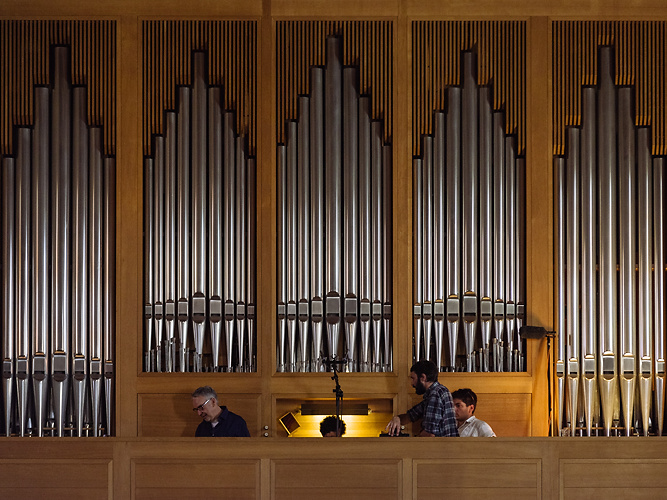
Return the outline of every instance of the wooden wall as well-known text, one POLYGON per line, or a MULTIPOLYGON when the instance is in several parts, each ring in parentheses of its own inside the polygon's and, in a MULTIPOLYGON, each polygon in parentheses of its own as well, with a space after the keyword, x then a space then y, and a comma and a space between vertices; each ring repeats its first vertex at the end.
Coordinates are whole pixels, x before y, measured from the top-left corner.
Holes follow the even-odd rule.
MULTIPOLYGON (((564 0, 437 1, 433 0, 113 0, 83 4, 77 0, 5 0, 0 3, 1 19, 111 19, 116 21, 116 84, 117 230, 116 435, 122 438, 192 435, 199 419, 191 413, 188 394, 199 385, 211 385, 221 393, 224 402, 247 419, 252 436, 279 435, 277 400, 295 398, 330 398, 333 385, 328 374, 276 374, 275 347, 276 315, 276 120, 275 27, 278 20, 390 20, 393 24, 393 102, 394 262, 393 286, 394 373, 340 375, 345 397, 391 399, 394 412, 404 412, 415 399, 408 377, 412 348, 412 289, 412 195, 411 22, 415 20, 517 20, 526 22, 526 80, 527 324, 554 326, 553 244, 551 38, 553 20, 667 19, 667 5, 659 0, 620 2, 613 0, 586 0, 575 3, 564 0), (142 244, 142 122, 142 21, 158 19, 207 20, 254 20, 258 21, 257 122, 257 249, 258 373, 205 374, 142 373, 142 244)), ((71 453, 90 453, 89 473, 110 488, 130 488, 137 498, 156 496, 165 484, 154 477, 155 471, 170 470, 168 484, 178 487, 181 470, 183 488, 192 481, 178 463, 196 464, 199 485, 207 484, 206 478, 220 482, 220 470, 232 478, 244 478, 230 496, 290 496, 296 483, 290 478, 330 474, 325 458, 292 469, 286 461, 295 457, 295 444, 265 440, 244 444, 242 449, 258 449, 241 461, 212 463, 205 458, 225 458, 213 442, 119 441, 87 444, 71 453), (260 451, 264 444, 277 452, 275 456, 260 451), (122 470, 111 477, 108 467, 117 468, 122 461, 122 470)), ((494 466, 483 468, 486 475, 513 468, 511 490, 519 496, 539 492, 551 499, 562 488, 579 488, 576 459, 559 464, 558 443, 547 441, 497 441, 489 448, 468 441, 444 446, 445 453, 423 443, 400 446, 392 443, 388 455, 381 444, 344 441, 332 445, 339 464, 347 463, 345 446, 379 452, 368 484, 386 489, 384 498, 408 492, 425 498, 439 496, 449 483, 434 472, 434 467, 458 472, 450 477, 476 490, 483 460, 494 455, 494 466), (453 461, 455 456, 465 456, 464 466, 453 461), (391 481, 372 482, 383 476, 394 477, 391 481), (427 456, 440 462, 419 462, 427 456), (568 469, 574 474, 557 476, 568 469)), ((451 373, 440 378, 451 389, 468 386, 480 394, 478 414, 505 436, 545 436, 548 431, 546 342, 529 340, 527 373, 483 374, 451 373)), ((52 441, 31 442, 24 452, 18 440, 10 446, 25 456, 45 456, 44 450, 59 449, 58 456, 69 456, 52 441)), ((36 464, 67 467, 67 460, 31 458, 36 464)), ((581 445, 571 446, 568 457, 593 456, 581 445)), ((626 460, 608 462, 604 473, 624 467, 626 460)), ((359 452, 354 458, 368 463, 369 454, 359 452)), ((67 473, 52 474, 66 479, 67 473)))
POLYGON ((479 438, 396 438, 284 439, 280 438, 98 439, 30 439, 8 438, 0 449, 0 498, 37 498, 45 495, 53 499, 169 499, 206 497, 242 499, 267 499, 302 498, 437 499, 452 496, 463 499, 509 498, 554 500, 560 498, 653 499, 667 496, 667 483, 662 472, 666 464, 667 444, 663 439, 479 438))

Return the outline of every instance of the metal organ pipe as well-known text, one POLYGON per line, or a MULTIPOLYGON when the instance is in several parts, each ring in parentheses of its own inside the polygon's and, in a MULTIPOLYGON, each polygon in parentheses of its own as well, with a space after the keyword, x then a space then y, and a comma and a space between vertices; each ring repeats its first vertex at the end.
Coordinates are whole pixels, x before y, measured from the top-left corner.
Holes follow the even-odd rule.
MULTIPOLYGON (((322 196, 324 188, 324 68, 311 68, 310 113, 310 158, 311 162, 310 181, 311 233, 310 248, 311 260, 310 275, 312 302, 311 300, 312 338, 312 371, 323 371, 324 367, 322 362, 323 350, 324 318, 324 279, 323 275, 324 263, 324 202, 322 196)), ((279 206, 279 217, 284 217, 286 207, 279 206)), ((278 282, 284 287, 284 279, 278 282)), ((278 251, 284 251, 285 246, 278 251)))
MULTIPOLYGON (((480 193, 479 222, 479 259, 480 265, 479 288, 479 310, 481 337, 480 371, 487 372, 491 370, 491 358, 490 354, 491 342, 491 330, 493 313, 492 290, 493 282, 492 278, 493 264, 493 133, 493 118, 491 100, 491 88, 482 86, 479 90, 479 189, 480 193)), ((525 199, 517 203, 520 207, 525 205, 525 199)))
POLYGON ((446 233, 447 257, 446 274, 447 278, 446 289, 448 294, 447 305, 448 336, 449 344, 449 359, 448 370, 455 370, 459 328, 461 316, 461 213, 461 155, 460 151, 461 137, 460 121, 461 111, 461 89, 457 87, 451 87, 448 92, 448 105, 446 121, 446 132, 447 156, 446 160, 447 176, 447 201, 446 216, 447 220, 446 233))
POLYGON ((175 358, 174 360, 177 325, 176 307, 177 303, 176 284, 176 184, 176 118, 175 113, 168 111, 165 115, 166 129, 166 136, 164 146, 164 182, 165 196, 164 200, 165 230, 164 236, 165 242, 164 261, 165 275, 165 292, 164 313, 166 338, 164 347, 166 371, 174 371, 175 358))
MULTIPOLYGON (((479 146, 478 129, 478 92, 473 54, 466 51, 463 56, 463 80, 461 100, 461 153, 463 217, 462 230, 462 254, 463 274, 462 290, 464 294, 462 306, 466 361, 466 371, 471 372, 476 371, 474 350, 476 333, 479 314, 478 308, 479 298, 479 257, 478 248, 479 226, 479 205, 478 150, 479 146)), ((514 247, 514 242, 510 241, 511 246, 514 247)))
MULTIPOLYGON (((289 301, 294 300, 295 332, 300 331, 294 342, 301 354, 295 369, 301 371, 321 371, 323 358, 345 362, 347 371, 382 371, 391 369, 391 289, 387 282, 391 276, 387 271, 391 258, 389 239, 391 191, 391 149, 384 144, 382 122, 371 119, 369 96, 359 96, 357 68, 342 66, 342 40, 328 36, 326 43, 326 65, 322 68, 310 68, 310 94, 298 97, 298 120, 286 124, 286 143, 278 146, 279 184, 279 252, 281 267, 286 273, 279 273, 278 322, 280 344, 283 337, 290 343, 284 322, 290 319, 289 301), (323 344, 324 321, 327 325, 326 348, 323 344), (306 353, 312 353, 310 364, 306 353), (283 303, 288 306, 283 314, 283 303)), ((278 367, 282 364, 282 346, 278 351, 278 367)))
POLYGON ((557 185, 558 330, 559 334, 556 367, 558 387, 558 430, 561 434, 569 419, 568 433, 597 434, 601 412, 605 434, 663 434, 665 385, 664 305, 664 159, 652 158, 648 128, 635 126, 633 88, 615 86, 613 47, 603 46, 599 48, 598 85, 582 89, 582 126, 568 129, 567 155, 567 172, 561 171, 564 159, 556 157, 554 165, 558 170, 557 185), (569 400, 567 415, 563 412, 563 399, 569 400), (583 400, 578 402, 580 385, 583 389, 583 400), (562 386, 567 371, 567 389, 562 386))
POLYGON ((665 386, 666 373, 665 368, 665 340, 664 336, 665 314, 665 296, 664 223, 665 197, 664 178, 665 167, 663 158, 653 158, 653 225, 654 267, 655 271, 654 278, 654 311, 655 319, 654 357, 655 389, 654 393, 656 421, 657 421, 656 434, 661 437, 663 433, 665 386))
MULTIPOLYGON (((2 360, 4 435, 73 436, 111 434, 114 415, 114 361, 113 350, 115 326, 115 168, 113 158, 104 156, 101 129, 87 125, 87 88, 70 85, 70 57, 68 47, 56 46, 52 52, 52 81, 50 86, 34 87, 34 122, 32 127, 15 127, 15 155, 2 159, 3 249, 3 299, 2 360)), ((145 311, 153 323, 153 304, 145 311)), ((153 164, 146 166, 148 176, 153 177, 153 164)), ((146 295, 153 295, 153 282, 146 295)))
MULTIPOLYGON (((351 67, 345 67, 343 71, 343 173, 344 204, 343 208, 346 215, 344 219, 344 253, 345 257, 343 283, 344 288, 343 309, 346 348, 347 368, 351 371, 357 371, 357 361, 358 299, 358 269, 359 263, 358 252, 359 248, 358 227, 359 201, 359 161, 358 157, 359 147, 358 143, 359 133, 359 95, 357 85, 358 77, 356 69, 351 67)), ((304 176, 308 175, 307 166, 303 166, 304 176)), ((307 198, 308 193, 304 192, 303 196, 307 198)))
MULTIPOLYGON (((180 372, 188 371, 187 343, 192 324, 191 311, 191 293, 190 270, 191 259, 190 238, 190 215, 191 211, 190 196, 190 111, 191 90, 189 87, 181 86, 178 90, 177 141, 177 219, 177 295, 178 299, 177 312, 179 329, 178 334, 178 343, 179 359, 178 368, 180 372)), ((152 273, 153 269, 147 269, 147 273, 152 273)), ((150 346, 146 345, 147 352, 150 346)))
MULTIPOLYGON (((194 346, 195 352, 194 363, 196 371, 203 371, 203 350, 207 319, 207 301, 208 295, 206 275, 208 268, 206 245, 206 206, 207 184, 207 162, 206 137, 207 93, 204 79, 205 65, 204 54, 200 52, 194 52, 193 59, 192 112, 191 116, 192 124, 192 132, 191 197, 192 211, 191 215, 192 267, 191 281, 192 285, 192 317, 194 324, 194 346)), ((227 211, 226 216, 233 217, 227 211)))
MULTIPOLYGON (((567 193, 566 210, 566 225, 567 231, 565 237, 566 258, 565 262, 567 273, 566 304, 579 304, 579 210, 580 189, 579 185, 580 175, 579 147, 580 137, 579 129, 572 127, 568 129, 568 152, 566 160, 565 184, 567 193)), ((573 436, 577 425, 577 413, 579 406, 580 348, 579 337, 580 333, 579 316, 578 308, 574 308, 567 316, 567 336, 568 342, 566 347, 568 406, 570 417, 570 431, 573 436)))
MULTIPOLYGON (((423 287, 423 258, 422 253, 424 233, 423 222, 423 212, 419 206, 413 212, 413 230, 414 234, 413 247, 413 257, 414 261, 413 278, 413 292, 415 302, 413 308, 413 315, 414 327, 413 329, 414 341, 413 357, 416 362, 422 360, 422 340, 424 332, 422 317, 423 304, 424 300, 423 287)), ((421 158, 415 158, 413 161, 413 200, 419 201, 424 199, 423 184, 423 163, 421 158)))
POLYGON ((372 257, 372 281, 371 285, 372 303, 373 338, 373 371, 382 372, 382 350, 381 346, 382 332, 382 301, 384 264, 383 259, 383 221, 382 204, 383 182, 382 165, 383 161, 382 146, 382 123, 378 121, 373 121, 371 128, 372 137, 371 154, 372 171, 371 176, 372 181, 371 204, 371 224, 372 230, 371 247, 374 253, 372 257))
POLYGON ((429 175, 428 186, 433 191, 432 206, 427 209, 433 224, 427 227, 434 229, 428 231, 432 236, 432 254, 423 257, 432 264, 432 276, 429 276, 429 297, 431 302, 433 323, 435 327, 435 356, 434 360, 439 370, 442 365, 442 355, 444 344, 446 323, 445 306, 447 298, 445 284, 445 259, 446 251, 445 240, 446 214, 446 191, 445 118, 444 113, 434 113, 434 140, 425 140, 424 144, 429 146, 424 155, 427 160, 433 175, 429 175))
POLYGON ((208 275, 210 297, 209 302, 209 312, 211 339, 211 350, 213 371, 220 371, 220 356, 223 326, 223 265, 223 217, 222 212, 223 190, 223 180, 222 176, 224 159, 223 152, 223 112, 221 104, 221 90, 218 86, 208 89, 208 171, 209 175, 208 184, 208 252, 210 263, 208 275))
MULTIPOLYGON (((17 143, 18 147, 16 159, 16 186, 15 190, 16 202, 15 208, 16 218, 15 226, 16 230, 16 335, 14 344, 15 350, 16 396, 18 412, 18 432, 20 436, 25 436, 27 431, 28 415, 31 406, 28 394, 31 363, 30 341, 31 329, 31 262, 31 224, 31 129, 27 128, 17 128, 18 139, 17 143)), ((3 374, 8 371, 3 366, 3 374)))
POLYGON ((12 414, 15 378, 16 377, 14 356, 15 350, 14 334, 17 330, 17 319, 14 306, 16 301, 15 289, 16 275, 16 246, 15 185, 16 171, 14 158, 4 157, 2 163, 2 177, 3 189, 2 206, 3 210, 2 225, 3 234, 2 275, 3 311, 2 323, 3 339, 3 365, 2 369, 4 414, 5 424, 5 435, 10 436, 12 425, 12 414))
POLYGON ((446 109, 433 114, 433 136, 422 136, 422 157, 413 159, 414 177, 414 211, 415 297, 414 314, 415 361, 423 354, 447 370, 466 371, 518 371, 524 369, 522 347, 517 333, 525 317, 525 164, 517 154, 515 138, 505 134, 503 113, 492 111, 491 88, 477 86, 475 58, 471 51, 463 54, 462 87, 448 87, 446 109), (441 340, 441 318, 447 321, 447 343, 441 340), (459 331, 463 327, 465 349, 459 353, 459 331), (430 355, 431 334, 435 334, 435 355, 430 355), (440 363, 440 353, 446 343, 446 362, 440 363), (463 354, 464 363, 458 361, 457 354, 463 354))
POLYGON ((637 206, 639 271, 638 290, 638 323, 638 336, 636 366, 638 370, 638 380, 643 434, 648 437, 649 431, 649 421, 651 409, 652 389, 654 375, 652 357, 654 338, 653 324, 652 297, 652 214, 652 180, 651 169, 652 165, 649 147, 649 140, 648 129, 644 127, 637 130, 637 206))
POLYGON ((325 100, 324 113, 327 119, 324 125, 325 137, 325 190, 324 194, 325 212, 325 242, 327 251, 325 253, 324 284, 326 296, 325 308, 327 327, 328 354, 330 358, 340 359, 339 342, 341 311, 342 253, 341 249, 342 229, 341 213, 342 201, 342 162, 340 145, 342 140, 342 64, 340 58, 340 40, 334 37, 328 37, 326 41, 327 55, 325 78, 325 100))
POLYGON ((255 315, 255 234, 255 184, 254 159, 248 156, 244 136, 235 134, 235 114, 224 107, 222 88, 207 83, 206 53, 195 51, 192 58, 192 85, 178 87, 176 109, 166 111, 164 135, 154 135, 152 155, 145 158, 145 191, 146 297, 146 318, 152 317, 154 332, 146 331, 145 366, 147 371, 254 371, 255 315))
POLYGON ((506 175, 505 162, 504 115, 496 111, 493 116, 493 174, 494 182, 493 205, 493 222, 494 226, 493 233, 493 295, 494 305, 493 314, 495 335, 493 341, 493 347, 494 371, 504 371, 504 341, 506 302, 505 277, 506 264, 505 259, 505 240, 506 236, 505 215, 505 205, 506 193, 504 188, 506 175))
MULTIPOLYGON (((432 357, 431 345, 433 330, 433 309, 434 305, 433 294, 433 240, 434 236, 433 229, 433 199, 430 195, 433 191, 433 137, 425 136, 422 140, 423 190, 426 195, 423 199, 423 221, 424 227, 423 258, 423 286, 424 300, 422 308, 424 331, 424 359, 436 362, 440 357, 439 353, 432 357)), ((436 341, 436 346, 442 344, 436 341)))
MULTIPOLYGON (((297 311, 299 338, 299 361, 298 370, 302 372, 310 371, 309 327, 310 305, 310 216, 310 173, 309 169, 310 159, 309 143, 310 127, 310 99, 303 95, 299 100, 298 147, 297 169, 298 201, 297 213, 298 229, 298 253, 297 260, 303 267, 298 274, 297 291, 297 311)), ((350 335, 349 330, 345 335, 350 335)))
MULTIPOLYGON (((85 88, 77 86, 74 90, 73 109, 73 129, 72 133, 73 147, 72 153, 73 167, 73 227, 77 229, 73 233, 73 286, 72 299, 73 303, 87 305, 88 297, 88 215, 89 211, 88 200, 89 173, 88 142, 86 119, 86 97, 85 88)), ((74 405, 74 420, 78 436, 83 435, 84 415, 89 371, 88 362, 88 307, 73 308, 72 329, 73 340, 72 345, 73 360, 72 375, 72 389, 74 405)))
POLYGON ((555 357, 556 389, 556 407, 555 412, 559 435, 567 420, 567 415, 565 407, 566 383, 566 365, 567 341, 566 304, 566 278, 567 274, 566 263, 567 259, 566 248, 566 215, 567 211, 565 195, 566 191, 566 171, 565 158, 561 157, 554 158, 556 212, 557 216, 555 236, 555 243, 558 280, 557 301, 558 321, 557 325, 558 333, 555 357))
POLYGON ((51 282, 53 286, 51 313, 52 317, 51 334, 51 374, 54 417, 57 436, 62 436, 65 424, 69 387, 71 344, 70 339, 71 311, 69 307, 63 307, 71 288, 69 266, 71 255, 71 215, 70 211, 71 197, 71 137, 70 133, 71 111, 70 105, 71 91, 67 75, 69 50, 65 47, 56 47, 54 53, 54 81, 52 93, 51 160, 52 210, 51 214, 52 274, 51 282))
POLYGON ((619 417, 618 402, 619 397, 617 367, 617 290, 618 290, 616 273, 617 257, 617 245, 616 192, 617 188, 616 165, 616 94, 613 82, 612 52, 608 46, 599 51, 598 132, 598 204, 600 291, 599 301, 600 305, 599 345, 600 347, 598 372, 600 384, 601 403, 606 436, 610 435, 614 419, 619 417))
POLYGON ((48 120, 50 99, 48 87, 36 87, 34 91, 35 101, 35 118, 33 131, 32 172, 32 212, 33 300, 31 368, 35 420, 33 426, 38 436, 43 436, 47 413, 48 379, 49 370, 48 365, 49 303, 48 271, 51 257, 49 249, 49 236, 50 210, 48 202, 49 196, 49 153, 48 149, 49 139, 49 124, 48 120))
POLYGON ((626 435, 630 435, 635 395, 637 369, 636 362, 637 348, 635 315, 636 299, 635 268, 636 243, 637 233, 635 217, 636 211, 636 175, 635 140, 631 104, 632 94, 631 89, 626 87, 618 90, 618 214, 619 256, 619 303, 624 306, 619 308, 620 370, 619 376, 626 435))
POLYGON ((581 209, 581 315, 580 319, 581 329, 581 366, 585 419, 587 435, 592 435, 592 428, 599 420, 597 365, 597 316, 595 312, 597 296, 596 253, 596 228, 597 212, 596 181, 597 171, 595 159, 596 151, 596 134, 595 127, 596 105, 595 88, 587 87, 582 90, 582 119, 581 142, 581 209))

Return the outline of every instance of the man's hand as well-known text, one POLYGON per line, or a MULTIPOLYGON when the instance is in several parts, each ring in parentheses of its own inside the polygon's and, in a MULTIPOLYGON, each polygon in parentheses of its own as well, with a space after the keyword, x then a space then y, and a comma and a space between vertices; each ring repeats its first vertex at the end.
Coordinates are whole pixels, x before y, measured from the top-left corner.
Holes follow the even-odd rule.
POLYGON ((400 416, 394 416, 384 429, 391 436, 395 436, 399 435, 401 428, 401 420, 400 416))

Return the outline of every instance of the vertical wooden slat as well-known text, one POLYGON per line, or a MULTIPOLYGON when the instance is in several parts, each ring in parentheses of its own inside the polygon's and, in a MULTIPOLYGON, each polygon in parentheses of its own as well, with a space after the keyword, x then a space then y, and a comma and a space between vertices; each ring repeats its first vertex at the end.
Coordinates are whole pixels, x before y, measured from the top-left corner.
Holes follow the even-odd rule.
POLYGON ((176 108, 176 86, 189 83, 191 70, 191 51, 205 49, 208 53, 208 80, 211 85, 221 85, 223 89, 224 108, 236 110, 236 130, 247 135, 249 154, 253 155, 256 148, 256 106, 257 98, 255 73, 257 61, 256 41, 257 21, 144 21, 142 27, 143 31, 145 68, 143 78, 144 124, 144 154, 150 154, 150 136, 163 132, 162 116, 165 110, 176 108))
POLYGON ((526 68, 525 51, 526 23, 522 21, 412 21, 414 94, 413 103, 414 127, 412 135, 413 155, 420 155, 420 136, 432 133, 431 117, 434 111, 444 109, 445 89, 450 86, 460 85, 460 63, 462 51, 474 50, 478 57, 478 85, 493 85, 493 110, 504 109, 506 116, 506 132, 517 133, 519 152, 525 148, 525 96, 526 92, 525 81, 526 68))
POLYGON ((612 45, 615 51, 616 75, 616 85, 635 86, 636 125, 650 126, 652 130, 652 155, 662 155, 666 152, 665 124, 667 117, 665 86, 665 30, 667 24, 663 21, 553 21, 554 38, 553 49, 554 73, 553 130, 554 154, 564 154, 564 132, 566 125, 580 126, 581 104, 580 99, 581 85, 596 85, 597 55, 599 45, 612 45), (576 61, 576 71, 564 71, 568 56, 576 61))
POLYGON ((46 85, 49 80, 49 57, 51 44, 68 45, 72 53, 71 80, 74 85, 86 84, 88 91, 88 119, 90 124, 103 127, 105 131, 105 149, 108 154, 114 154, 116 141, 115 116, 116 89, 115 84, 115 34, 118 23, 110 21, 3 20, 0 25, 2 33, 2 72, 0 79, 0 154, 11 154, 13 126, 27 126, 33 123, 33 89, 35 85, 46 85))
POLYGON ((391 21, 277 21, 276 26, 276 51, 278 86, 277 90, 276 117, 277 140, 280 144, 285 141, 284 121, 297 118, 296 97, 308 93, 310 66, 324 66, 325 62, 324 40, 330 35, 342 36, 343 42, 343 64, 359 66, 360 92, 369 95, 374 116, 384 119, 384 140, 391 134, 392 120, 392 80, 391 76, 393 31, 391 21))

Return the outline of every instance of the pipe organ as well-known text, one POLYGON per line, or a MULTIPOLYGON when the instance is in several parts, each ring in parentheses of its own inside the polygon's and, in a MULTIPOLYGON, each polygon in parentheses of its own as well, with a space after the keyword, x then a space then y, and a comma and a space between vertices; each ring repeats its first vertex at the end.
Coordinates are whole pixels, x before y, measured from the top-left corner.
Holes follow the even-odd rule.
POLYGON ((3 282, 2 360, 4 434, 11 435, 95 436, 113 434, 114 403, 115 265, 115 158, 105 153, 104 132, 101 127, 90 125, 88 109, 94 89, 72 84, 71 46, 55 45, 51 49, 51 81, 33 86, 33 126, 22 125, 14 128, 15 152, 2 159, 3 251, 3 282))
POLYGON ((517 93, 508 82, 524 87, 523 61, 490 53, 490 47, 520 53, 523 26, 512 23, 493 28, 484 23, 416 23, 413 29, 418 41, 414 56, 417 61, 414 84, 420 89, 422 100, 417 110, 424 114, 424 102, 435 107, 431 124, 418 121, 415 126, 426 132, 421 136, 420 153, 413 160, 413 229, 414 299, 413 360, 429 359, 444 371, 523 371, 525 366, 523 345, 518 333, 525 320, 525 160, 521 155, 523 111, 517 107, 517 93), (484 62, 479 76, 476 50, 463 50, 455 55, 444 53, 466 43, 478 47, 484 62), (499 66, 512 76, 498 77, 499 66), (462 61, 460 68, 450 69, 452 61, 462 61), (511 114, 498 109, 498 100, 511 114), (493 45, 494 36, 504 41, 493 45), (452 80, 452 75, 459 75, 459 83, 452 80), (494 83, 480 86, 479 81, 494 83), (516 125, 508 128, 508 120, 516 125))
POLYGON ((640 78, 664 70, 664 58, 653 61, 656 67, 647 72, 636 71, 637 88, 617 80, 627 77, 623 67, 625 52, 610 36, 596 50, 595 66, 577 69, 597 73, 580 90, 580 123, 566 127, 563 155, 554 156, 556 232, 556 254, 558 269, 558 339, 556 351, 556 413, 558 434, 589 435, 620 433, 625 434, 662 435, 664 418, 665 366, 664 159, 660 157, 662 146, 638 115, 650 98, 641 87, 640 78))
POLYGON ((343 65, 342 38, 329 35, 326 39, 326 62, 324 67, 310 67, 310 92, 298 98, 297 118, 285 123, 285 143, 278 146, 278 312, 277 363, 278 371, 324 371, 326 361, 345 361, 347 371, 380 372, 392 371, 391 288, 391 265, 392 149, 384 139, 383 121, 373 118, 371 98, 361 92, 358 67, 343 65))
POLYGON ((145 351, 144 356, 144 371, 172 372, 201 371, 256 371, 255 285, 255 159, 249 154, 247 138, 236 130, 236 114, 225 107, 224 88, 208 84, 206 52, 196 51, 192 55, 192 84, 178 86, 175 109, 164 112, 164 133, 152 136, 152 154, 144 158, 145 351))

